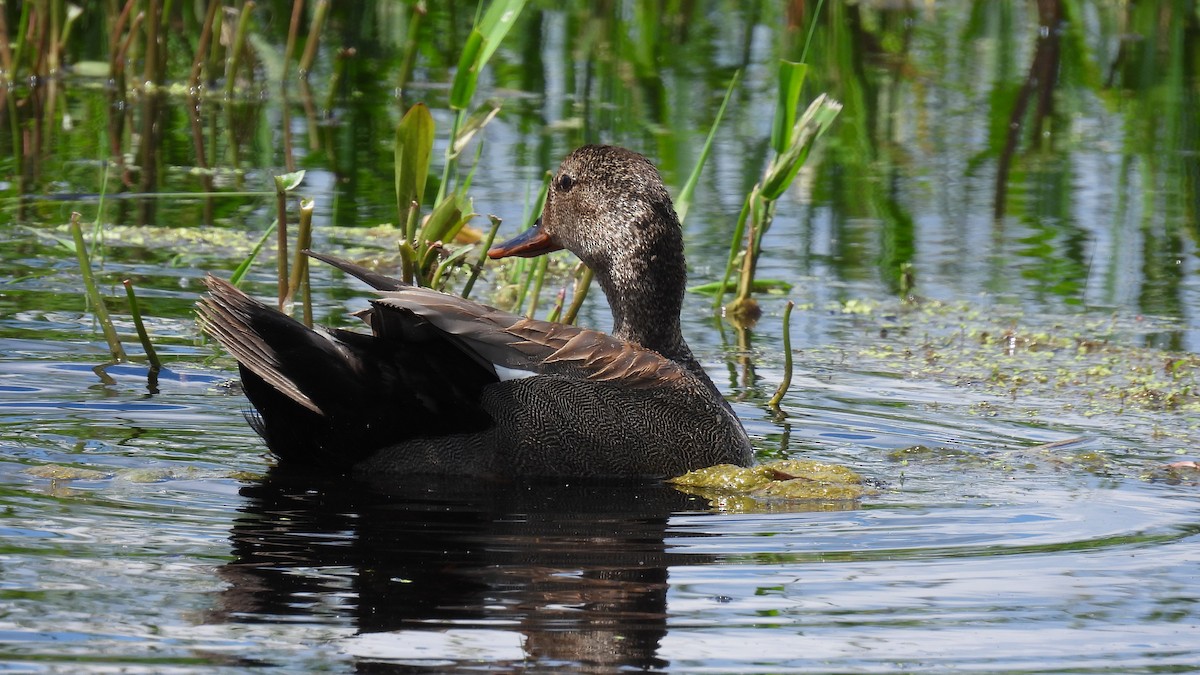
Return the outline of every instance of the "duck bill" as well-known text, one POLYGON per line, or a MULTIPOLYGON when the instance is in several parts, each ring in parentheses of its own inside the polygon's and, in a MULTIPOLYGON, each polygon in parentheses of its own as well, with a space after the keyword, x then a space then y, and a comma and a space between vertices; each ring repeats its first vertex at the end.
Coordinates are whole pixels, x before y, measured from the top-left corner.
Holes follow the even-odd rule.
POLYGON ((496 259, 513 256, 524 257, 534 257, 562 249, 561 245, 554 241, 541 227, 541 219, 539 218, 535 225, 517 236, 505 242, 493 246, 488 252, 489 258, 496 259))

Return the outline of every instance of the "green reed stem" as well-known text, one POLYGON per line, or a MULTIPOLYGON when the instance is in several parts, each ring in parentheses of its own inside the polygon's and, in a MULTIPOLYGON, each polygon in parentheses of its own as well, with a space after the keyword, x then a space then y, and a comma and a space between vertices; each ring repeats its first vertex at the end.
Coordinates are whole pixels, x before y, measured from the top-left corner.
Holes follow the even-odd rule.
POLYGON ((535 318, 536 311, 540 298, 540 294, 544 285, 545 277, 548 269, 549 259, 547 256, 540 256, 537 260, 537 264, 532 275, 533 287, 531 294, 529 296, 529 307, 525 314, 526 318, 535 318))
MULTIPOLYGON (((207 48, 207 69, 209 81, 216 81, 217 73, 222 72, 218 65, 223 58, 223 48, 221 44, 221 36, 225 19, 225 13, 222 8, 217 8, 213 18, 212 30, 207 48)), ((213 142, 217 136, 213 133, 213 142)), ((220 5, 222 3, 212 3, 220 5)))
POLYGON ((348 60, 353 57, 355 51, 352 49, 339 49, 334 57, 333 68, 328 84, 324 105, 326 110, 333 110, 336 102, 339 91, 345 78, 345 74, 348 60))
POLYGON ((305 47, 298 69, 301 77, 307 79, 317 52, 320 37, 329 8, 329 0, 319 0, 315 8, 305 47))
POLYGON ((285 305, 291 305, 298 290, 302 292, 304 322, 306 326, 312 327, 312 315, 311 311, 308 257, 304 252, 311 248, 312 238, 312 219, 315 203, 312 199, 302 199, 300 205, 295 258, 293 262, 285 305))
POLYGON ((718 309, 722 306, 725 292, 729 285, 738 254, 742 251, 742 243, 751 208, 751 203, 757 192, 753 192, 746 197, 739 215, 731 239, 730 249, 726 265, 721 282, 715 293, 713 308, 718 309))
POLYGON ((149 15, 145 23, 146 44, 144 58, 143 83, 151 83, 158 84, 158 37, 160 25, 159 19, 161 8, 159 0, 149 0, 147 4, 149 15))
POLYGON ((222 4, 218 2, 211 2, 206 13, 200 37, 197 42, 197 46, 189 79, 190 85, 193 89, 199 87, 204 64, 207 60, 211 48, 211 37, 218 9, 222 4))
POLYGON ((161 370, 162 364, 152 344, 144 324, 138 301, 131 280, 126 279, 122 282, 125 288, 130 310, 139 339, 149 361, 153 371, 161 370))
POLYGON ((784 370, 783 377, 775 393, 767 404, 777 415, 781 415, 780 404, 791 384, 793 372, 793 358, 790 339, 790 317, 795 303, 789 300, 785 307, 782 322, 782 334, 784 357, 784 370))
POLYGON ((284 304, 289 306, 293 301, 296 293, 305 279, 308 271, 308 256, 303 252, 311 247, 312 232, 311 228, 313 204, 312 200, 302 200, 298 222, 296 247, 289 278, 287 291, 284 304))
POLYGON ((289 29, 283 58, 282 77, 283 82, 286 83, 287 79, 286 73, 288 64, 291 60, 294 53, 296 43, 304 5, 304 0, 293 0, 293 5, 289 25, 289 29))
POLYGON ((127 357, 108 312, 95 280, 84 242, 80 223, 81 215, 77 212, 72 212, 70 222, 70 229, 75 246, 76 254, 84 284, 86 296, 93 307, 93 311, 108 344, 110 352, 114 360, 121 361, 126 361, 127 357))
POLYGON ((419 0, 414 6, 407 33, 403 60, 398 74, 397 89, 402 91, 410 79, 415 66, 416 56, 419 45, 419 29, 421 22, 427 11, 424 0, 419 0))
POLYGON ((451 143, 447 144, 442 178, 437 195, 434 203, 435 207, 442 202, 445 197, 450 178, 456 164, 456 160, 453 151, 453 139, 457 138, 461 126, 467 115, 466 109, 460 109, 454 117, 450 134, 451 143))
POLYGON ((5 70, 0 76, 0 84, 6 84, 13 81, 14 73, 12 72, 13 64, 13 56, 9 36, 7 21, 7 9, 5 0, 0 0, 0 65, 5 70))
POLYGON ((556 294, 555 303, 547 314, 545 320, 549 322, 557 322, 561 316, 565 302, 566 292, 566 285, 560 288, 556 294))
POLYGON ((692 200, 693 195, 703 168, 710 153, 713 142, 723 116, 737 84, 740 80, 741 69, 734 72, 723 99, 708 133, 696 164, 687 181, 675 201, 677 216, 680 223, 684 222, 692 200))
POLYGON ((471 269, 470 275, 460 295, 464 298, 468 298, 487 258, 487 253, 493 244, 498 232, 502 219, 490 213, 487 217, 491 221, 492 225, 489 232, 484 241, 484 245, 477 260, 471 269))
POLYGON ((814 34, 818 19, 821 13, 821 11, 825 0, 818 0, 812 17, 807 35, 804 43, 799 61, 803 63, 807 63, 806 57, 814 34))
POLYGON ((576 284, 571 304, 563 318, 563 323, 574 324, 578 314, 588 294, 594 274, 591 268, 585 266, 583 271, 576 284))
POLYGON ((282 177, 275 177, 277 217, 277 269, 278 291, 278 306, 280 311, 284 311, 285 303, 288 296, 289 284, 288 263, 287 193, 282 177))
POLYGON ((50 0, 49 5, 50 36, 51 36, 48 53, 46 56, 48 63, 47 73, 56 73, 58 69, 61 54, 59 50, 58 36, 61 34, 62 26, 62 17, 63 11, 62 4, 62 0, 50 0))
POLYGON ((20 69, 22 65, 22 58, 24 54, 24 48, 28 41, 28 29, 33 2, 22 2, 21 14, 18 25, 18 32, 15 47, 13 51, 12 69, 20 69))
POLYGON ((246 0, 238 20, 230 59, 226 70, 225 95, 227 99, 232 97, 233 91, 235 85, 237 72, 240 66, 249 25, 255 4, 254 0, 246 0))

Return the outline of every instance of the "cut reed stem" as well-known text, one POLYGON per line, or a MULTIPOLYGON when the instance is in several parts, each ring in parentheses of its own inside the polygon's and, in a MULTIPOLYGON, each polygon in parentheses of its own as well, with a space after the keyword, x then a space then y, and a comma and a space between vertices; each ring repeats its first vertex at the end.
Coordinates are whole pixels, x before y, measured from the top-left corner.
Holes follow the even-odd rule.
POLYGON ((289 294, 288 251, 287 202, 287 193, 283 176, 275 176, 277 217, 277 270, 278 292, 278 307, 280 311, 285 311, 285 305, 289 294))

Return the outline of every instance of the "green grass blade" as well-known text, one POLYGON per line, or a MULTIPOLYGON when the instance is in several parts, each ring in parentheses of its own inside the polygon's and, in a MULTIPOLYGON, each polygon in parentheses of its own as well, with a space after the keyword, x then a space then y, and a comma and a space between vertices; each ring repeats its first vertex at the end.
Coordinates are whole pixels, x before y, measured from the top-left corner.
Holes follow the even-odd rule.
POLYGON ((262 249, 266 242, 274 232, 279 222, 274 220, 257 242, 252 250, 249 254, 239 265, 231 276, 229 282, 235 286, 239 286, 243 278, 262 249))
POLYGON ((479 70, 483 67, 479 57, 484 47, 484 38, 478 29, 473 29, 469 35, 462 51, 451 89, 450 100, 450 107, 455 110, 465 110, 468 106, 476 88, 479 70))
POLYGON ((489 7, 479 23, 479 30, 484 39, 484 45, 479 54, 478 68, 482 69, 486 64, 516 21, 526 4, 526 0, 495 0, 489 7))
POLYGON ((703 168, 710 153, 714 138, 736 85, 740 79, 741 71, 739 68, 734 74, 727 88, 725 95, 710 129, 696 164, 692 172, 675 201, 676 210, 679 221, 683 222, 689 209, 696 186, 703 168))
POLYGON ((466 110, 475 92, 478 76, 514 24, 524 7, 526 0, 494 0, 468 37, 463 49, 451 89, 450 102, 451 108, 457 110, 466 110))

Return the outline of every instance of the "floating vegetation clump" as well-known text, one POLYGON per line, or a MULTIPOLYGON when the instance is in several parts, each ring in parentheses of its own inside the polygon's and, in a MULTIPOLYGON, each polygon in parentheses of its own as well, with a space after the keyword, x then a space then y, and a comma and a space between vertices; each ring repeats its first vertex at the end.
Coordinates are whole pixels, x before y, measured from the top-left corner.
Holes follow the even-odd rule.
POLYGON ((1046 468, 1102 476, 1109 475, 1121 471, 1108 456, 1089 447, 1074 447, 1087 440, 1080 437, 1030 447, 998 452, 976 452, 965 448, 917 445, 898 449, 888 453, 888 459, 904 466, 919 465, 947 467, 957 471, 997 471, 1001 472, 1038 471, 1046 468))
POLYGON ((856 503, 866 492, 862 478, 854 471, 843 466, 810 460, 791 459, 769 462, 750 467, 744 467, 728 464, 702 468, 670 480, 679 490, 705 498, 722 510, 743 512, 748 511, 771 510, 781 502, 791 503, 792 507, 799 506, 804 510, 842 510, 855 507, 856 503))
POLYGON ((1155 447, 1159 453, 1183 451, 1193 447, 1200 435, 1200 355, 1163 350, 1154 345, 1180 328, 1169 320, 1147 316, 1078 314, 1025 315, 1018 308, 920 300, 906 303, 842 302, 812 311, 832 311, 848 329, 839 343, 807 347, 797 359, 806 369, 845 374, 853 372, 935 383, 947 387, 941 394, 916 398, 912 404, 928 406, 934 413, 942 406, 962 407, 968 415, 1004 419, 1021 427, 1046 429, 1072 435, 1086 434, 1094 430, 1120 439, 1130 447, 1155 447))
POLYGON ((23 471, 26 475, 58 482, 81 481, 102 481, 115 480, 138 484, 152 483, 177 480, 220 479, 245 480, 256 477, 242 472, 202 469, 194 467, 175 468, 162 466, 158 467, 146 467, 115 470, 100 470, 84 467, 62 464, 45 464, 31 467, 23 471))
POLYGON ((1142 335, 1173 330, 1153 319, 1085 316, 1058 317, 1054 325, 1039 325, 1037 320, 1020 316, 996 317, 995 312, 966 305, 924 301, 917 305, 885 311, 880 307, 851 301, 837 308, 866 323, 879 338, 848 353, 844 347, 819 347, 808 352, 811 357, 822 351, 834 352, 862 369, 890 370, 909 378, 938 380, 999 395, 1012 401, 1047 396, 1060 400, 1063 406, 1085 415, 1120 414, 1131 408, 1156 411, 1200 412, 1200 355, 1169 352, 1137 343, 1142 335))

